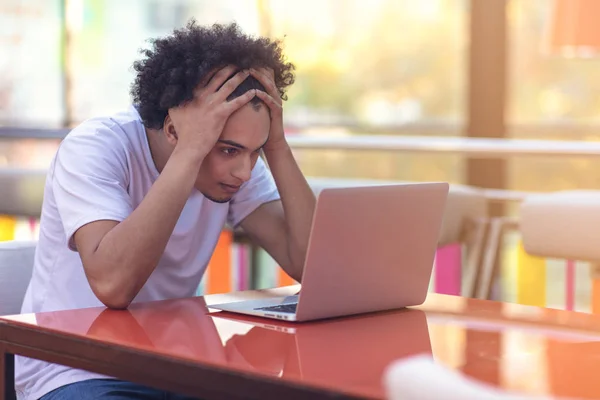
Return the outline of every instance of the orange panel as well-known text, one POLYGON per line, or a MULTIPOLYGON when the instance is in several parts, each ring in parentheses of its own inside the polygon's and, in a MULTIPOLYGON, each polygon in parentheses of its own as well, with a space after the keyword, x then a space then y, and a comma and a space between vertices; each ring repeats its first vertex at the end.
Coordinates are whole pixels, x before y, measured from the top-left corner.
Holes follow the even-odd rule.
POLYGON ((600 3, 596 0, 555 0, 551 14, 550 45, 554 48, 551 50, 559 50, 566 48, 588 47, 597 51, 600 44, 600 33, 597 22, 597 16, 600 12, 600 3))
POLYGON ((600 279, 595 277, 592 281, 592 313, 596 314, 600 314, 600 279))
POLYGON ((206 294, 226 293, 231 291, 231 249, 233 238, 232 232, 228 231, 223 231, 209 263, 206 290, 206 294))
POLYGON ((278 273, 278 287, 285 286, 295 285, 297 282, 292 278, 280 267, 279 266, 278 273))
POLYGON ((586 399, 599 398, 600 394, 600 387, 597 383, 597 372, 598 360, 592 355, 597 355, 600 350, 600 343, 592 341, 586 341, 572 342, 549 338, 546 338, 547 342, 547 360, 548 379, 550 392, 555 396, 586 399))

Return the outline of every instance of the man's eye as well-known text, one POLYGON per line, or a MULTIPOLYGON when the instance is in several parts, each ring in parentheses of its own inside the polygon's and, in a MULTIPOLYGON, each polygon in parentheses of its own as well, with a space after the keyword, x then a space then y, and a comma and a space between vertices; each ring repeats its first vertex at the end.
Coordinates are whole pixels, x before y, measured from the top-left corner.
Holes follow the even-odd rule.
POLYGON ((233 148, 223 148, 222 151, 225 154, 231 156, 231 155, 235 155, 237 153, 237 149, 233 148))

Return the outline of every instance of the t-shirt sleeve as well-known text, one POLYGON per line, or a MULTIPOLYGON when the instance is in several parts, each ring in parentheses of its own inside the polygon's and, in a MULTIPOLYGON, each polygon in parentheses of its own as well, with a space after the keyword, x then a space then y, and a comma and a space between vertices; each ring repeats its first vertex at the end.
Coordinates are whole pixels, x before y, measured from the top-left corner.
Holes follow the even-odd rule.
POLYGON ((279 193, 272 175, 262 158, 258 158, 251 175, 251 177, 240 189, 233 198, 230 203, 228 218, 228 223, 233 227, 237 227, 245 218, 262 204, 280 199, 279 193))
POLYGON ((129 183, 129 177, 127 165, 127 153, 123 143, 111 136, 116 135, 108 128, 91 128, 96 130, 92 132, 80 128, 77 132, 73 132, 65 138, 58 149, 54 164, 52 176, 52 190, 67 240, 68 246, 71 250, 76 251, 73 236, 80 227, 89 223, 100 220, 108 220, 123 221, 132 211, 132 202, 127 190, 129 183))

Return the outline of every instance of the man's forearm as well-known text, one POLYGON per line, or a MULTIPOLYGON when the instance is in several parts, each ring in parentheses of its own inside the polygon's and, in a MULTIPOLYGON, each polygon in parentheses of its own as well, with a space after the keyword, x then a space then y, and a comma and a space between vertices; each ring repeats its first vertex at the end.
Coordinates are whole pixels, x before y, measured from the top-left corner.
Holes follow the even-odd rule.
POLYGON ((124 220, 108 232, 103 238, 94 254, 95 268, 102 271, 103 280, 108 283, 108 291, 118 305, 125 307, 132 301, 156 267, 162 255, 183 208, 191 193, 201 162, 193 155, 184 154, 176 149, 156 181, 138 207, 124 220))
POLYGON ((273 148, 265 149, 265 155, 280 194, 284 210, 287 236, 288 254, 291 265, 285 269, 295 280, 300 281, 306 254, 316 201, 314 194, 301 171, 287 142, 283 143, 273 148))

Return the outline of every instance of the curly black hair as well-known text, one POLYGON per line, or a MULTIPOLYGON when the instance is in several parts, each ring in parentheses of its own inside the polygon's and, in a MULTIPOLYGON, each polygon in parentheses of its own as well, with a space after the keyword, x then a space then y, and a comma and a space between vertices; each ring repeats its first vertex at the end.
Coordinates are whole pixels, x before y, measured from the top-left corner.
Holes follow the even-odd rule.
MULTIPOLYGON (((207 74, 217 68, 232 64, 242 69, 267 67, 274 70, 275 82, 282 100, 286 100, 285 89, 294 82, 294 65, 286 60, 283 54, 280 41, 262 37, 255 38, 243 33, 236 23, 207 26, 199 26, 193 18, 184 28, 175 30, 171 36, 151 40, 152 45, 150 49, 144 49, 140 51, 144 58, 135 62, 133 66, 136 76, 131 88, 131 94, 145 126, 154 129, 161 129, 169 109, 183 104, 193 99, 193 91, 207 74)), ((253 88, 263 88, 251 75, 230 97, 236 97, 253 88)))

